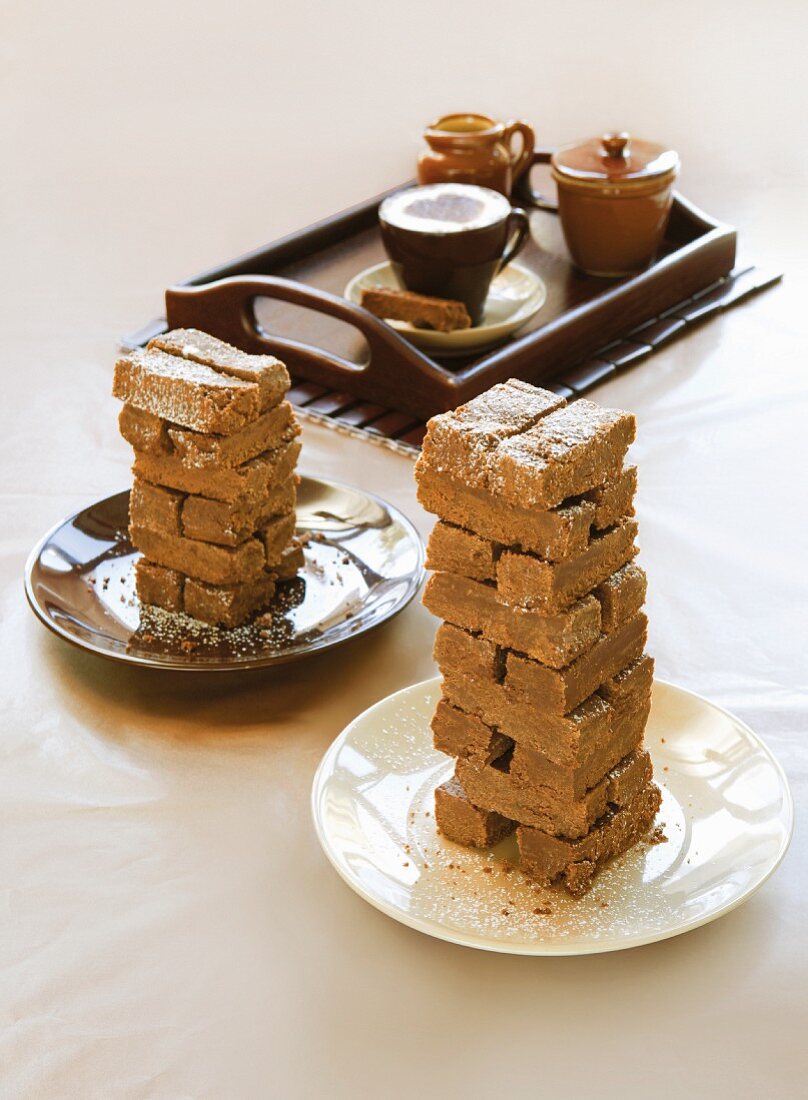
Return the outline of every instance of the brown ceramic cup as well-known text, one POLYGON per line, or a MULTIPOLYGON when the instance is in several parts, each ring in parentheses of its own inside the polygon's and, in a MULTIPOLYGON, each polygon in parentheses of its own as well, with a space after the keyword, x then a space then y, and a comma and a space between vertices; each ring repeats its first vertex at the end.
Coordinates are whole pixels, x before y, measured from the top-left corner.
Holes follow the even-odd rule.
POLYGON ((517 256, 527 240, 530 230, 528 217, 523 210, 512 207, 503 195, 490 189, 460 184, 437 184, 398 192, 384 200, 380 207, 379 216, 382 239, 396 277, 402 287, 413 292, 461 301, 465 304, 474 325, 479 324, 492 278, 517 256))

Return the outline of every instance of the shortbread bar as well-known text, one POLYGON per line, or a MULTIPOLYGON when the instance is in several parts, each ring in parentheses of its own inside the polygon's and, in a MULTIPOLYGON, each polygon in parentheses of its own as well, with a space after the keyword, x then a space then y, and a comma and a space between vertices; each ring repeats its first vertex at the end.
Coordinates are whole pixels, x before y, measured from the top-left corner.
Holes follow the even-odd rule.
POLYGON ((287 402, 281 402, 278 406, 261 415, 242 430, 229 435, 196 432, 169 423, 151 413, 125 405, 119 416, 120 432, 135 450, 154 455, 173 455, 194 466, 221 467, 237 466, 260 454, 278 447, 299 433, 299 428, 293 422, 293 407, 287 402))
POLYGON ((290 441, 235 468, 213 468, 193 466, 174 455, 164 456, 135 452, 133 472, 136 477, 190 494, 228 502, 249 502, 263 499, 273 485, 284 481, 292 475, 301 449, 298 441, 290 441))
POLYGON ((504 684, 511 696, 536 707, 537 711, 566 714, 593 693, 600 684, 641 655, 647 639, 647 619, 644 613, 640 613, 608 634, 603 634, 591 649, 561 670, 552 669, 538 662, 510 651, 506 654, 504 684))
POLYGON ((475 680, 458 673, 447 674, 444 679, 443 698, 450 704, 469 714, 477 716, 488 726, 496 729, 522 746, 536 751, 562 767, 579 768, 595 752, 601 740, 609 738, 611 729, 623 711, 649 696, 653 673, 653 659, 644 654, 613 677, 605 680, 592 695, 568 713, 557 715, 538 713, 531 704, 514 699, 502 684, 475 680))
POLYGON ((458 779, 454 777, 435 790, 435 811, 437 827, 447 839, 467 847, 486 848, 492 846, 514 831, 515 823, 494 812, 480 809, 470 803, 458 779))
POLYGON ((210 367, 218 372, 256 384, 259 388, 261 409, 266 409, 276 405, 290 386, 290 379, 284 363, 272 356, 260 354, 248 354, 209 334, 193 329, 176 329, 150 340, 148 348, 162 351, 210 367))
POLYGON ((507 603, 528 608, 540 608, 548 612, 563 608, 591 591, 634 557, 637 552, 634 542, 637 534, 637 522, 631 518, 626 520, 596 535, 582 554, 556 563, 544 561, 534 555, 508 549, 504 550, 497 560, 496 579, 498 596, 507 603))
POLYGON ((143 527, 131 525, 130 536, 133 543, 150 561, 214 585, 229 585, 255 580, 263 574, 267 565, 264 544, 257 538, 252 538, 235 547, 226 547, 187 538, 143 527))
POLYGON ((520 853, 520 870, 544 886, 560 881, 573 896, 581 896, 588 890, 597 871, 611 859, 629 850, 650 830, 661 803, 661 793, 654 783, 648 782, 620 807, 611 807, 586 835, 576 839, 550 835, 543 831, 523 825, 516 830, 520 853))
POLYGON ((457 478, 472 486, 487 488, 487 472, 486 457, 503 441, 528 430, 543 417, 565 405, 564 399, 515 378, 494 387, 451 412, 434 417, 428 422, 419 466, 427 465, 438 473, 457 478))
POLYGON ((407 291, 381 288, 364 288, 361 294, 361 305, 379 318, 408 322, 416 327, 429 328, 441 332, 449 332, 471 328, 471 319, 463 302, 422 295, 407 291))
POLYGON ((199 431, 226 434, 238 431, 258 417, 261 411, 260 392, 257 384, 222 374, 208 367, 156 350, 138 350, 120 358, 116 363, 113 384, 113 395, 126 403, 176 424, 199 431))
POLYGON ((503 816, 554 835, 575 838, 585 835, 610 806, 620 806, 629 801, 652 777, 651 759, 643 749, 633 751, 608 772, 604 778, 580 798, 574 801, 560 796, 554 789, 544 787, 526 788, 516 783, 510 774, 512 750, 486 768, 476 768, 473 762, 461 759, 457 761, 455 774, 473 804, 493 810, 503 816))
POLYGON ((418 500, 427 511, 437 514, 445 521, 497 543, 536 553, 545 560, 556 561, 583 552, 589 543, 591 531, 604 529, 633 514, 633 499, 636 487, 636 468, 630 465, 617 476, 583 495, 549 510, 530 508, 506 501, 433 469, 422 455, 416 464, 417 492, 418 500))
POLYGON ((562 611, 551 613, 508 606, 498 599, 498 589, 454 574, 440 572, 430 577, 423 595, 424 606, 439 618, 473 632, 485 632, 488 639, 500 645, 526 654, 554 668, 559 668, 568 664, 596 642, 601 632, 600 605, 595 597, 587 596, 562 611))
POLYGON ((589 742, 586 754, 581 753, 574 764, 560 764, 534 749, 518 744, 502 732, 485 724, 478 716, 464 712, 445 698, 439 702, 432 723, 434 746, 441 752, 469 761, 478 769, 491 764, 513 748, 510 774, 516 785, 524 788, 543 787, 551 789, 561 798, 572 800, 579 799, 622 759, 640 746, 650 706, 650 694, 636 700, 633 706, 619 708, 610 715, 602 736, 595 742, 589 742))

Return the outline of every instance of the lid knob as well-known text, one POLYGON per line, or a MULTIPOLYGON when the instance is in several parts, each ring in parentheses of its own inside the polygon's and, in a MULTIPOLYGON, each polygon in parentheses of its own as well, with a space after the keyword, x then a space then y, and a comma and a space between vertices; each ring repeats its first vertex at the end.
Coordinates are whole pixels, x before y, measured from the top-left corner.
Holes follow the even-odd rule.
POLYGON ((630 140, 630 134, 624 131, 619 133, 607 133, 603 135, 601 141, 606 156, 612 158, 621 158, 625 157, 628 144, 630 140))

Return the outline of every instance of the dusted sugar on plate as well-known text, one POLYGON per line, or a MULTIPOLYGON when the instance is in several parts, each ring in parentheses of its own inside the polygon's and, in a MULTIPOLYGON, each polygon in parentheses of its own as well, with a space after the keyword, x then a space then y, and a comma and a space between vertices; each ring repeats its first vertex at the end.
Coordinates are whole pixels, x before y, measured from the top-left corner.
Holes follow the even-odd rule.
POLYGON ((516 830, 522 872, 544 885, 560 883, 575 897, 585 893, 600 868, 635 844, 649 831, 661 803, 643 738, 650 710, 653 662, 646 653, 645 574, 635 562, 637 526, 634 516, 636 469, 625 461, 635 434, 634 416, 581 400, 570 405, 553 393, 513 379, 430 421, 416 468, 419 502, 438 517, 427 551, 427 567, 433 570, 424 594, 424 605, 443 621, 436 635, 435 657, 443 678, 442 696, 431 722, 435 747, 456 759, 454 776, 435 791, 436 823, 446 838, 470 847, 487 847, 516 830))
POLYGON ((250 355, 198 330, 175 330, 152 340, 147 348, 119 358, 114 371, 113 394, 124 402, 119 421, 121 433, 134 449, 134 482, 130 496, 130 538, 142 555, 135 565, 136 589, 140 603, 188 615, 209 624, 233 629, 269 604, 278 581, 292 578, 303 563, 302 550, 294 538, 300 429, 286 395, 291 383, 284 364, 270 355, 250 355))

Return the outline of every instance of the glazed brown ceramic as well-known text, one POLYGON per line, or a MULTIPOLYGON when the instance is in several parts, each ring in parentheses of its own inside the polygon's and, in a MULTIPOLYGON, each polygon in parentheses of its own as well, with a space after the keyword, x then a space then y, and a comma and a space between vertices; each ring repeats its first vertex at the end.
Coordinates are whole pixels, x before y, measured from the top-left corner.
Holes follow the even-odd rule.
POLYGON ((476 114, 452 114, 441 117, 426 129, 424 135, 428 148, 421 153, 418 163, 418 181, 422 184, 445 182, 467 183, 487 187, 509 196, 513 187, 531 163, 535 141, 534 130, 524 121, 514 121, 504 124, 484 115, 476 114), (514 139, 518 134, 522 142, 519 148, 514 148, 514 139))
POLYGON ((644 271, 656 256, 664 236, 673 200, 673 184, 680 168, 677 154, 663 146, 633 139, 627 133, 611 134, 559 150, 551 159, 552 174, 558 188, 558 207, 566 242, 575 264, 589 275, 619 277, 644 271))
POLYGON ((525 211, 512 207, 505 197, 488 189, 462 184, 449 183, 409 189, 390 196, 380 205, 379 218, 382 240, 397 279, 403 288, 422 294, 463 301, 475 326, 480 322, 491 281, 520 251, 529 237, 530 225, 525 211))

